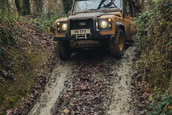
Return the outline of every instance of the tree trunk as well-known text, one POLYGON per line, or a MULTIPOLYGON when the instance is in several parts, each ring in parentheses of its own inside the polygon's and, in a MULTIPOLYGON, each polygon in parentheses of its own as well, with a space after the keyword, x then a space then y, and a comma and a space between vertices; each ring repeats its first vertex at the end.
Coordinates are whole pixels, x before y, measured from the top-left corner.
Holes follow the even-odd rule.
POLYGON ((30 13, 30 1, 28 0, 23 0, 23 15, 29 15, 30 13))
POLYGON ((42 12, 43 4, 42 0, 34 0, 34 3, 36 7, 36 12, 39 14, 42 12))
POLYGON ((30 13, 30 1, 28 0, 15 0, 16 7, 19 15, 29 15, 30 13))
POLYGON ((10 14, 17 15, 18 13, 15 2, 15 0, 8 0, 8 1, 10 8, 9 7, 10 14))
POLYGON ((43 6, 42 11, 45 13, 50 13, 51 14, 52 12, 56 13, 54 12, 59 13, 64 11, 63 5, 63 1, 62 3, 63 0, 43 0, 43 6))
POLYGON ((15 0, 16 7, 19 15, 22 15, 22 11, 21 2, 20 0, 15 0))

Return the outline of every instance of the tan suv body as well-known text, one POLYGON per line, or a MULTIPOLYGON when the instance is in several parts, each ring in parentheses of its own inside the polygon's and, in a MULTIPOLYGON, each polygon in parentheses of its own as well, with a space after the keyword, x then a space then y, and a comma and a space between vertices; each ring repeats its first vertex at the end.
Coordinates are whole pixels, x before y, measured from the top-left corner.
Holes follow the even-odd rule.
POLYGON ((57 52, 60 58, 65 59, 67 59, 72 55, 70 54, 78 49, 92 48, 99 47, 108 48, 113 56, 116 57, 120 58, 122 55, 125 48, 125 42, 128 40, 132 40, 132 35, 136 33, 136 28, 135 28, 133 23, 134 19, 138 14, 140 10, 140 5, 138 4, 140 3, 135 0, 74 0, 71 11, 70 15, 66 18, 62 18, 57 20, 56 23, 57 28, 56 31, 56 36, 54 37, 54 41, 57 41, 57 52))

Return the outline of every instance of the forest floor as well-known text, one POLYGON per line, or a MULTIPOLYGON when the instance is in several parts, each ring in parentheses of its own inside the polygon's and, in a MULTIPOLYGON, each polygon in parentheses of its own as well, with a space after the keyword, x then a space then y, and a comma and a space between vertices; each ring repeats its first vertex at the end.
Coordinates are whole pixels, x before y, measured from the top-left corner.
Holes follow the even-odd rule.
MULTIPOLYGON (((14 75, 15 82, 0 76, 0 82, 2 86, 0 97, 4 99, 0 104, 0 111, 3 114, 12 115, 24 114, 35 115, 53 115, 74 114, 97 115, 131 115, 137 113, 138 108, 136 104, 140 103, 136 98, 142 96, 144 92, 144 88, 140 88, 140 92, 136 92, 136 89, 139 88, 137 84, 134 80, 136 76, 135 63, 138 58, 138 52, 136 47, 131 45, 127 47, 122 58, 120 59, 113 58, 108 52, 100 49, 85 50, 81 52, 74 53, 70 59, 66 61, 62 61, 57 57, 55 57, 55 44, 52 40, 53 35, 36 28, 34 24, 30 21, 30 17, 23 17, 21 22, 16 22, 18 26, 13 26, 9 28, 17 34, 13 38, 20 42, 19 48, 15 47, 10 48, 6 47, 7 53, 15 52, 13 50, 17 51, 13 58, 13 53, 10 55, 15 63, 13 69, 18 73, 14 75), (16 55, 17 53, 23 51, 22 55, 16 55), (24 92, 22 94, 18 93, 22 91, 24 92), (28 81, 26 82, 20 82, 22 81, 28 81), (138 95, 134 93, 140 93, 138 95)), ((141 103, 147 99, 148 95, 146 97, 141 99, 141 103)))
POLYGON ((40 92, 43 90, 46 83, 50 75, 54 64, 56 59, 54 59, 54 49, 55 43, 52 39, 52 34, 43 31, 35 26, 33 22, 32 23, 33 18, 29 16, 24 17, 20 17, 19 19, 15 19, 11 22, 6 20, 7 23, 0 23, 0 88, 0 114, 4 115, 7 114, 17 114, 22 112, 27 113, 30 109, 31 105, 35 104, 35 100, 39 97, 40 92))
POLYGON ((135 53, 136 48, 133 46, 128 48, 125 52, 124 56, 119 60, 111 57, 106 51, 102 52, 101 50, 88 50, 74 54, 70 60, 66 61, 61 61, 59 60, 51 74, 49 81, 46 86, 45 91, 42 93, 40 98, 28 115, 46 115, 50 114, 55 115, 74 114, 97 115, 130 115, 134 114, 135 109, 133 103, 134 98, 133 94, 134 88, 131 84, 132 77, 134 73, 135 53))

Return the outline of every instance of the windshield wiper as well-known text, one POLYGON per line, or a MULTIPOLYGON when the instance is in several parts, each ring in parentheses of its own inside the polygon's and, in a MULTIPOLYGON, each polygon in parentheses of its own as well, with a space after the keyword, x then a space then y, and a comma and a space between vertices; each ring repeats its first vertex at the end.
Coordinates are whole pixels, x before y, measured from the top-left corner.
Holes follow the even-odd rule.
POLYGON ((118 8, 116 5, 112 0, 107 4, 105 6, 105 3, 103 7, 102 5, 105 1, 106 0, 102 0, 97 9, 103 8, 118 8), (112 6, 113 4, 113 7, 112 6), (102 7, 101 8, 101 6, 102 6, 102 7))
MULTIPOLYGON (((105 12, 107 11, 108 13, 109 11, 106 10, 112 10, 113 12, 115 11, 110 8, 105 8, 98 11, 105 12)), ((120 9, 116 9, 115 12, 120 11, 120 9)))
POLYGON ((104 8, 98 11, 104 11, 112 9, 110 8, 104 8))
POLYGON ((96 9, 88 9, 88 10, 81 12, 84 13, 91 11, 98 10, 96 9))

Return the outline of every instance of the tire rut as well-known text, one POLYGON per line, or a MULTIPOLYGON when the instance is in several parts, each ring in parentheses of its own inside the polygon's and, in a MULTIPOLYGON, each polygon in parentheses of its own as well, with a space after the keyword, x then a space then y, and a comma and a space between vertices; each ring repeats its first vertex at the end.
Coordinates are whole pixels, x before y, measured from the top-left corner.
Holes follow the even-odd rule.
POLYGON ((55 115, 62 115, 66 109, 70 111, 70 114, 81 114, 90 115, 99 114, 104 115, 104 110, 103 101, 105 100, 106 96, 105 97, 105 92, 107 92, 107 88, 109 84, 110 72, 109 73, 110 69, 111 62, 106 62, 105 64, 105 60, 104 58, 100 59, 93 58, 90 60, 91 59, 86 59, 79 61, 75 67, 73 67, 73 76, 72 76, 67 84, 66 89, 63 94, 58 100, 55 107, 52 110, 52 114, 55 115))
POLYGON ((135 56, 135 47, 129 47, 125 52, 124 57, 120 60, 118 60, 110 57, 106 51, 105 52, 94 50, 90 52, 84 51, 74 55, 70 60, 65 62, 61 65, 58 64, 52 73, 50 80, 46 87, 45 92, 43 92, 39 101, 33 108, 29 114, 30 115, 62 115, 66 112, 72 115, 76 114, 80 115, 128 115, 133 114, 134 109, 132 103, 132 98, 131 93, 132 89, 131 82, 131 78, 134 73, 133 67, 132 66, 134 62, 132 61, 135 56))
POLYGON ((107 115, 133 115, 134 111, 134 107, 132 103, 133 96, 132 95, 133 86, 131 84, 131 78, 134 74, 134 69, 133 67, 134 61, 133 61, 135 57, 135 47, 130 47, 125 53, 122 59, 116 64, 112 67, 113 71, 112 73, 113 73, 112 83, 113 85, 111 87, 112 92, 113 93, 109 94, 111 98, 111 102, 109 106, 109 110, 107 111, 107 115))
POLYGON ((64 84, 66 80, 67 78, 68 80, 68 76, 69 78, 71 73, 72 63, 70 62, 66 62, 62 64, 57 64, 52 73, 49 80, 47 85, 46 86, 45 90, 41 95, 40 100, 38 100, 38 101, 29 113, 28 115, 49 115, 50 113, 51 108, 53 108, 54 104, 56 101, 58 97, 63 90, 64 88, 64 84))

